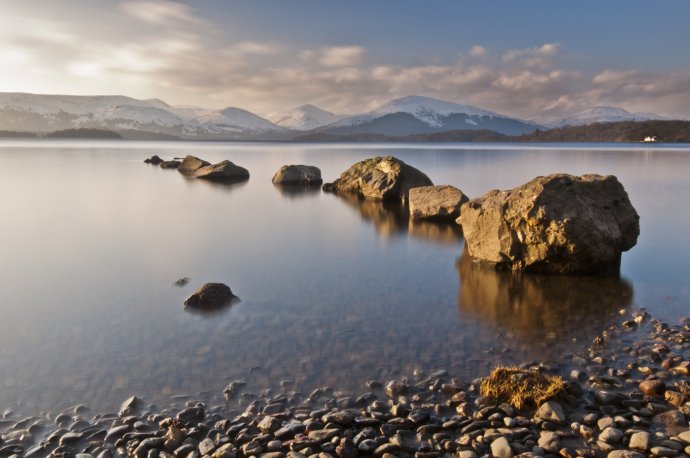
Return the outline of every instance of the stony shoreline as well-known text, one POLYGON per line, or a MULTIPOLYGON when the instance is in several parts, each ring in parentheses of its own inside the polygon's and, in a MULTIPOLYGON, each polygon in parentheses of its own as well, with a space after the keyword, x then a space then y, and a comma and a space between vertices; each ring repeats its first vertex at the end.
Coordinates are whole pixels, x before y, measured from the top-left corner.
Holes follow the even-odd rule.
POLYGON ((590 456, 595 457, 690 456, 690 433, 688 429, 690 384, 687 379, 690 351, 690 318, 672 326, 649 317, 644 311, 630 314, 618 324, 603 331, 585 351, 569 356, 565 364, 525 363, 520 368, 546 374, 560 374, 566 381, 566 390, 550 401, 518 411, 511 405, 480 395, 480 378, 467 385, 443 371, 427 374, 416 372, 398 380, 365 381, 359 395, 335 392, 327 386, 306 394, 295 391, 287 380, 278 388, 255 394, 243 381, 235 381, 224 389, 225 404, 210 405, 188 398, 178 407, 157 408, 135 397, 126 400, 118 413, 103 413, 90 418, 83 406, 64 413, 18 419, 7 411, 0 420, 0 457, 213 457, 319 457, 396 456, 435 457, 590 456))

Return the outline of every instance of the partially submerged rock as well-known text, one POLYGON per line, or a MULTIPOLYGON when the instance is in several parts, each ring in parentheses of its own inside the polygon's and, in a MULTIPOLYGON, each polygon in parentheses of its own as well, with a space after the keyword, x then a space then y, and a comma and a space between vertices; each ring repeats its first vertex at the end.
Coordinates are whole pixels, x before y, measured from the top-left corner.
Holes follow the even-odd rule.
POLYGON ((464 204, 457 222, 462 225, 470 255, 474 258, 499 267, 545 273, 601 273, 618 269, 621 253, 635 246, 639 232, 639 218, 624 189, 615 176, 585 175, 578 177, 565 174, 554 174, 544 177, 538 177, 528 183, 508 191, 490 191, 481 198, 472 200, 464 204))
POLYGON ((410 189, 422 186, 433 186, 432 182, 424 173, 396 158, 390 156, 367 159, 354 164, 332 183, 328 183, 323 186, 323 190, 329 192, 355 194, 367 199, 387 200, 400 199, 406 199, 410 189))
POLYGON ((214 181, 244 181, 249 179, 249 173, 247 169, 236 165, 228 160, 225 160, 221 162, 213 165, 202 166, 194 172, 194 178, 204 179, 214 181))
POLYGON ((184 303, 184 306, 202 308, 212 308, 221 307, 232 302, 236 297, 227 285, 220 283, 206 283, 194 292, 184 303))
POLYGON ((181 162, 176 160, 172 160, 170 161, 164 161, 160 163, 160 167, 164 169, 176 169, 180 168, 181 162))
POLYGON ((193 175, 196 171, 202 167, 210 165, 210 163, 191 155, 187 155, 181 163, 178 168, 178 172, 188 175, 193 175))
POLYGON ((302 165, 285 165, 280 168, 273 177, 272 180, 273 184, 280 185, 297 185, 306 186, 319 185, 323 182, 320 169, 314 166, 302 165))
POLYGON ((438 186, 425 186, 413 188, 409 190, 409 202, 410 218, 414 220, 426 219, 455 220, 460 216, 462 205, 470 199, 460 190, 452 186, 446 185, 438 186))
POLYGON ((144 163, 146 163, 154 165, 158 165, 162 163, 164 161, 159 156, 155 155, 151 156, 151 157, 144 160, 144 163))

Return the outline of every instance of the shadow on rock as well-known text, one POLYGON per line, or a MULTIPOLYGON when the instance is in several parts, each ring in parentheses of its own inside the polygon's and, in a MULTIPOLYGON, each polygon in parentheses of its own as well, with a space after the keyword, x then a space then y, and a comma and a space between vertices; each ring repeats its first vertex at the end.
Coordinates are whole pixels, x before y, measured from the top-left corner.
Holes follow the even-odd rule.
POLYGON ((401 201, 387 201, 367 199, 363 199, 353 194, 343 193, 336 196, 340 200, 357 211, 362 219, 373 224, 377 233, 386 238, 401 236, 408 236, 422 240, 445 244, 459 244, 462 239, 462 232, 458 224, 426 220, 422 221, 410 221, 408 209, 401 201))
POLYGON ((561 342, 584 339, 588 343, 616 316, 619 309, 630 306, 634 295, 632 286, 626 281, 618 277, 598 277, 518 273, 496 270, 492 267, 475 263, 465 247, 457 265, 460 281, 458 306, 461 314, 468 314, 496 325, 503 331, 508 331, 525 340, 549 338, 561 342))
POLYGON ((288 198, 294 198, 313 197, 319 194, 321 190, 320 184, 313 185, 299 184, 274 184, 274 187, 284 196, 288 198))

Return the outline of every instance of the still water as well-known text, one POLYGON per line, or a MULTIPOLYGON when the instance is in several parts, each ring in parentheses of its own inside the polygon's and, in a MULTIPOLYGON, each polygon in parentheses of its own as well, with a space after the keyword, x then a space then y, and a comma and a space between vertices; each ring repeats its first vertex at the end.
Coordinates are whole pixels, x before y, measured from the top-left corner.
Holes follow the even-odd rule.
POLYGON ((354 392, 362 392, 365 379, 382 380, 411 373, 415 369, 444 369, 469 381, 497 364, 545 359, 556 361, 584 346, 625 307, 645 307, 654 315, 674 321, 689 309, 690 146, 520 145, 372 145, 249 143, 34 141, 0 142, 0 286, 0 407, 33 413, 84 402, 94 410, 112 409, 133 393, 150 402, 165 403, 171 395, 207 392, 215 400, 229 381, 243 378, 254 390, 276 386, 286 378, 304 391, 323 385, 354 392), (623 256, 620 279, 520 276, 489 271, 474 265, 463 251, 462 235, 454 225, 410 224, 401 209, 317 192, 293 193, 273 187, 271 177, 282 164, 301 163, 319 166, 326 181, 332 181, 353 162, 380 154, 392 154, 423 171, 437 184, 452 184, 474 198, 493 188, 511 188, 539 175, 556 172, 615 174, 624 185, 642 220, 639 244, 623 256), (142 164, 144 158, 156 153, 165 159, 192 153, 213 162, 228 159, 251 170, 248 183, 226 186, 185 178, 175 171, 142 164), (183 300, 197 287, 210 280, 227 283, 242 301, 212 314, 193 313, 183 307, 183 300), (182 276, 192 279, 185 287, 172 286, 182 276))

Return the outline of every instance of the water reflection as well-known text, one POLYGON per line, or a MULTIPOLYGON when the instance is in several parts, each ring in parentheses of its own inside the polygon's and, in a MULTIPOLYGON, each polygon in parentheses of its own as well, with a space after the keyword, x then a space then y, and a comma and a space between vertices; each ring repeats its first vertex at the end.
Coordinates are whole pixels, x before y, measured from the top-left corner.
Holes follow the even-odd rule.
POLYGON ((223 304, 216 307, 194 307, 184 306, 184 310, 190 314, 212 318, 226 313, 236 304, 240 302, 240 298, 235 297, 228 301, 223 303, 223 304))
POLYGON ((284 196, 288 198, 292 198, 313 197, 319 194, 321 190, 321 185, 309 185, 291 184, 293 185, 285 184, 274 184, 274 187, 284 196))
POLYGON ((415 238, 443 244, 459 244, 462 239, 462 232, 459 225, 452 223, 433 221, 410 221, 408 208, 401 202, 392 201, 366 200, 352 194, 338 194, 338 198, 349 206, 357 211, 362 219, 373 224, 377 233, 385 238, 408 235, 415 238))
POLYGON ((475 263, 465 248, 457 264, 461 283, 458 303, 460 314, 469 314, 494 323, 500 328, 516 334, 523 340, 545 339, 557 339, 561 341, 576 339, 589 341, 610 321, 615 318, 618 310, 631 305, 633 298, 633 287, 621 278, 554 275, 518 274, 495 269, 475 263))

